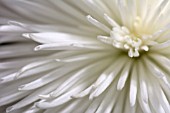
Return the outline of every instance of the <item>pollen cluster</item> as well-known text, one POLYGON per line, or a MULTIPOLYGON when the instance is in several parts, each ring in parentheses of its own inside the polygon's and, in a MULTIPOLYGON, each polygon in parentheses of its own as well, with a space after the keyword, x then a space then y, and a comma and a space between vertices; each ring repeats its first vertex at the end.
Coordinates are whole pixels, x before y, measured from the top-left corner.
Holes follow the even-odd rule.
POLYGON ((139 57, 142 51, 149 51, 149 47, 158 43, 153 40, 155 32, 154 34, 147 34, 143 33, 143 34, 137 32, 142 28, 140 24, 141 24, 141 20, 140 17, 136 17, 136 18, 133 23, 133 29, 130 30, 128 27, 122 25, 122 26, 120 25, 113 19, 106 14, 105 13, 104 18, 112 27, 113 28, 109 31, 107 27, 103 24, 99 22, 90 16, 88 16, 88 20, 94 25, 108 32, 109 34, 109 36, 103 36, 99 35, 97 38, 101 41, 107 44, 109 44, 116 48, 120 49, 127 52, 128 56, 132 58, 133 57, 139 57))

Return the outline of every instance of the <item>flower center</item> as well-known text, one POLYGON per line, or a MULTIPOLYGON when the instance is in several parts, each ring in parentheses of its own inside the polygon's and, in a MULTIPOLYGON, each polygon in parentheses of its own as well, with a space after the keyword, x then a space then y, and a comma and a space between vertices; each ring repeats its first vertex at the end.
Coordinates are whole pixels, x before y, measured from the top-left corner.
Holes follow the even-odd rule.
POLYGON ((97 37, 99 40, 107 44, 109 44, 115 47, 116 48, 123 50, 128 52, 128 56, 131 57, 139 57, 141 52, 144 51, 149 51, 149 46, 155 44, 156 42, 150 40, 154 37, 151 35, 143 35, 136 33, 138 32, 136 31, 141 29, 141 20, 138 16, 134 22, 133 26, 134 31, 132 32, 125 26, 121 26, 117 23, 111 18, 107 15, 105 13, 104 17, 107 22, 112 26, 112 29, 109 28, 103 24, 99 22, 95 19, 90 16, 87 16, 88 21, 92 23, 92 24, 108 33, 109 33, 110 36, 101 36, 101 35, 97 37))
POLYGON ((127 51, 128 51, 128 56, 131 57, 139 57, 140 55, 139 51, 148 51, 149 49, 149 48, 145 43, 145 39, 149 39, 151 37, 149 36, 136 36, 133 34, 131 34, 129 30, 124 26, 120 27, 122 26, 116 26, 118 27, 113 27, 112 31, 110 33, 110 37, 108 37, 98 36, 98 39, 105 43, 110 44, 117 48, 127 51))

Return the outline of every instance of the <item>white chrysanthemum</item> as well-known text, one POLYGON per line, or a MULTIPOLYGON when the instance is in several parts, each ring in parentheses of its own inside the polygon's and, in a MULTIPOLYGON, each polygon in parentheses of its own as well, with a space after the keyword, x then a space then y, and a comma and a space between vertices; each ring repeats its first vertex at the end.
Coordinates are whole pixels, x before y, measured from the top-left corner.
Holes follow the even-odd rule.
POLYGON ((33 0, 0 0, 0 60, 0 75, 1 79, 0 84, 0 103, 1 109, 7 108, 6 112, 17 113, 34 113, 38 112, 42 113, 170 113, 170 40, 170 1, 168 0, 33 0))

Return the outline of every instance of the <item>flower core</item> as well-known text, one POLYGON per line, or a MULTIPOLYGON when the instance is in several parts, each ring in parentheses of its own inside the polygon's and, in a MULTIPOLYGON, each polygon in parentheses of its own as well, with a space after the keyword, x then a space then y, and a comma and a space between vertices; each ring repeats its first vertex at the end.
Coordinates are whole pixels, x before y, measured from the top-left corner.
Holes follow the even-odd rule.
POLYGON ((142 51, 149 51, 149 46, 151 46, 157 44, 157 42, 153 41, 153 37, 154 35, 147 34, 141 33, 140 32, 142 28, 141 24, 142 22, 141 18, 137 16, 133 23, 133 27, 130 31, 127 26, 121 26, 115 21, 107 15, 105 13, 104 17, 107 22, 112 26, 112 29, 110 31, 108 27, 101 23, 96 20, 90 16, 87 17, 90 22, 94 25, 108 32, 110 36, 101 36, 101 35, 97 37, 99 40, 107 44, 109 44, 115 47, 116 48, 120 49, 124 51, 127 51, 129 57, 139 57, 142 51))

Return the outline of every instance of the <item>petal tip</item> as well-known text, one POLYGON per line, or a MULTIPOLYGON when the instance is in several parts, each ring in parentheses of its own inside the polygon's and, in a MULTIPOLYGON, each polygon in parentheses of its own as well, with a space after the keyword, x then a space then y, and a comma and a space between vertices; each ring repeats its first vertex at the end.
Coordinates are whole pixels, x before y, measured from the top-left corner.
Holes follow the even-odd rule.
POLYGON ((22 34, 22 36, 26 38, 31 39, 30 34, 26 33, 22 34))

